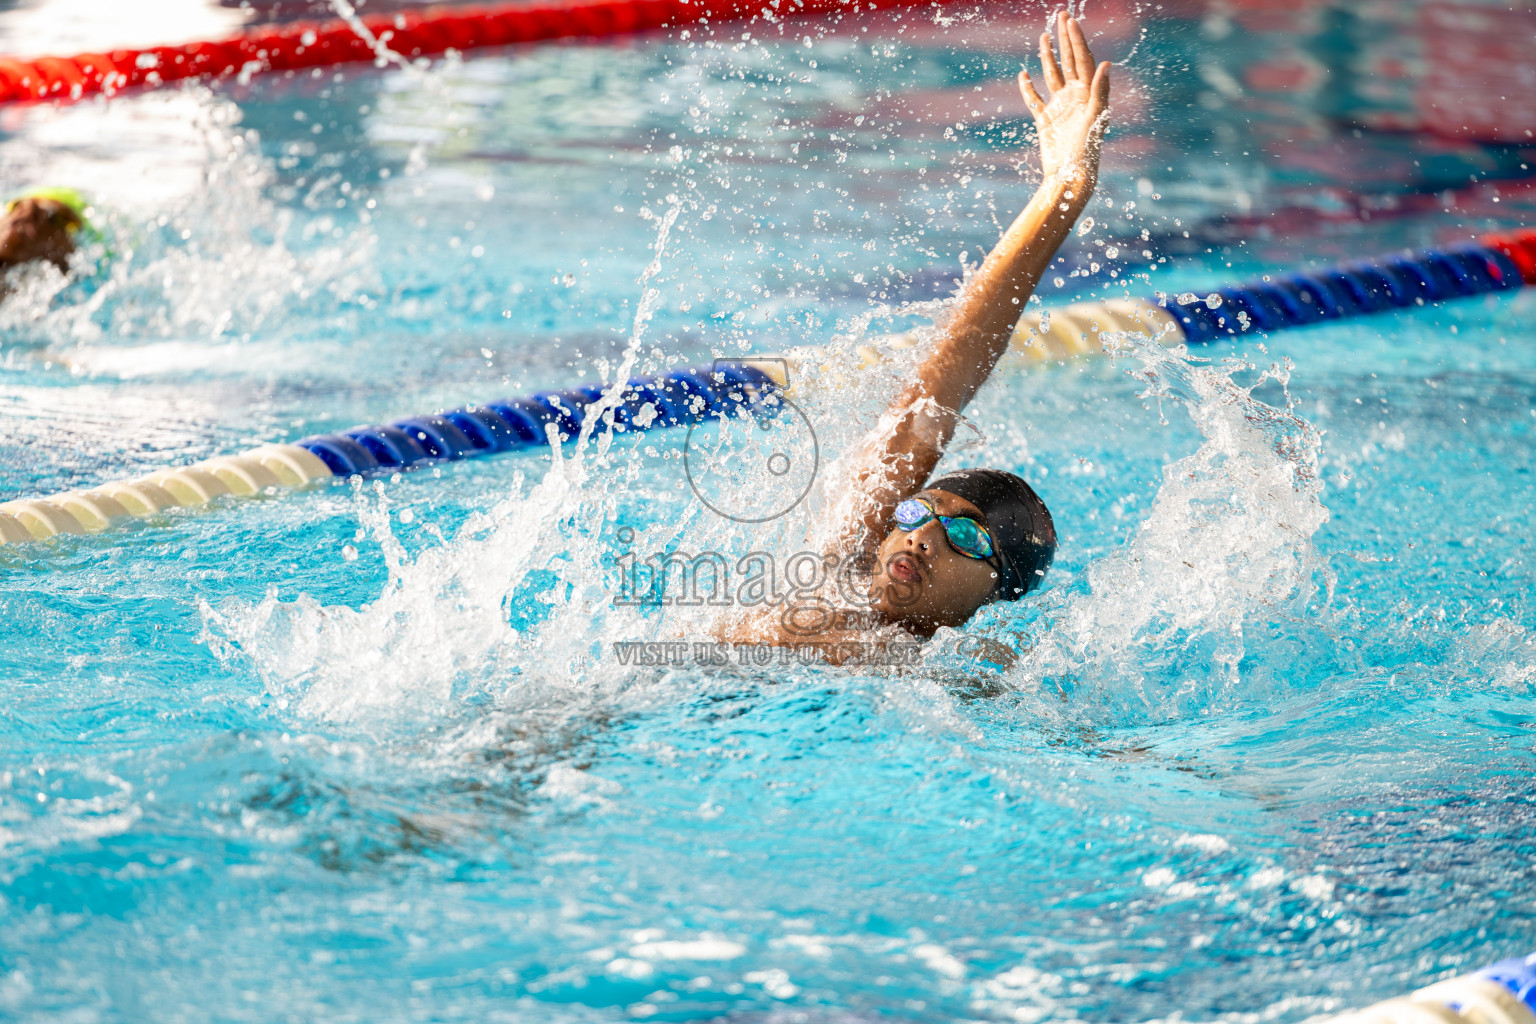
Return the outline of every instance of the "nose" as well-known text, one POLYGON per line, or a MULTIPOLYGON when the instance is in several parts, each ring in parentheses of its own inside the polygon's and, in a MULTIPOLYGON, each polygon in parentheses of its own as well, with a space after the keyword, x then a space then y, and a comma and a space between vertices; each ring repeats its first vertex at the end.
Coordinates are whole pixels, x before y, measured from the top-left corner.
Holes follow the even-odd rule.
POLYGON ((904 545, 910 550, 916 550, 926 554, 932 550, 939 541, 939 537, 935 535, 935 531, 942 531, 942 525, 934 518, 906 535, 904 545))

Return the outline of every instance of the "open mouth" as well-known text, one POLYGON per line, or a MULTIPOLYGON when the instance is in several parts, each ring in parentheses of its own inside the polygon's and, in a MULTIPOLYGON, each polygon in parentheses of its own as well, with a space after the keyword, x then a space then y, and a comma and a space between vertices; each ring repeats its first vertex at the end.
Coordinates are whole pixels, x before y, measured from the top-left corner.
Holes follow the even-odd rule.
POLYGON ((894 580, 915 584, 922 582, 922 571, 917 561, 913 556, 904 553, 897 555, 890 559, 887 566, 887 575, 894 580))

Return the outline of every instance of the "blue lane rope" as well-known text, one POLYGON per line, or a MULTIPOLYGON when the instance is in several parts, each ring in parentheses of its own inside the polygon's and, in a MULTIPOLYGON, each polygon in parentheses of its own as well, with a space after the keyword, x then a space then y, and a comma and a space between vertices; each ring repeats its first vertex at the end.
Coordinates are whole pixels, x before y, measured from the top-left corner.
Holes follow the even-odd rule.
POLYGON ((1255 330, 1267 332, 1475 295, 1522 288, 1521 270, 1506 252, 1489 245, 1469 244, 1282 276, 1271 281, 1238 284, 1219 289, 1205 297, 1183 302, 1172 296, 1158 298, 1155 303, 1173 317, 1190 344, 1205 344, 1255 330))
POLYGON ((1533 1024, 1536 1020, 1536 952, 1528 956, 1504 960, 1475 972, 1432 984, 1409 994, 1344 1013, 1332 1019, 1331 1024, 1533 1024))
MULTIPOLYGON (((1191 302, 1163 296, 1152 301, 1173 317, 1188 344, 1207 344, 1254 330, 1267 332, 1522 287, 1521 271, 1506 253, 1489 245, 1469 244, 1290 274, 1268 281, 1234 284, 1191 302)), ((576 436, 582 428, 586 409, 602 396, 601 386, 585 386, 498 401, 301 439, 293 443, 314 453, 338 476, 364 475, 408 469, 426 461, 445 461, 542 447, 548 443, 545 426, 552 425, 562 440, 576 436)), ((710 416, 731 414, 738 408, 762 411, 762 398, 779 386, 764 371, 743 363, 723 363, 711 368, 687 368, 629 381, 611 418, 623 430, 695 424, 710 416), (654 419, 636 420, 648 406, 654 419)))
POLYGON ((1494 982, 1507 988, 1517 996, 1532 1012, 1536 1014, 1536 951, 1527 956, 1503 960, 1473 973, 1472 978, 1494 982))
MULTIPOLYGON (((602 397, 602 386, 586 386, 566 390, 541 392, 525 398, 512 398, 402 419, 389 424, 359 426, 344 431, 303 438, 293 443, 313 453, 337 476, 390 473, 431 461, 447 461, 543 447, 551 442, 546 430, 552 426, 559 440, 566 441, 580 434, 588 409, 602 397)), ((695 424, 712 417, 727 417, 743 412, 758 415, 774 413, 778 383, 760 368, 743 363, 722 362, 710 367, 679 369, 659 376, 633 379, 625 384, 610 415, 616 429, 623 430, 695 424)))
MULTIPOLYGON (((389 473, 435 463, 542 447, 577 436, 604 387, 591 385, 488 402, 271 445, 96 488, 0 504, 0 545, 103 530, 126 517, 144 517, 174 506, 203 507, 225 495, 250 496, 278 487, 302 487, 328 478, 389 473)), ((1055 359, 1093 351, 1105 331, 1139 331, 1174 342, 1207 344, 1255 331, 1270 332, 1536 284, 1536 231, 1521 230, 1468 244, 1380 258, 1227 286, 1202 298, 1113 299, 1055 309, 1048 325, 1042 313, 1023 317, 1013 342, 1038 358, 1055 359)), ((713 416, 776 415, 789 382, 765 369, 766 362, 744 359, 632 379, 623 385, 616 405, 605 414, 616 430, 635 431, 700 423, 713 416)), ((859 350, 868 363, 883 357, 867 345, 859 350)))

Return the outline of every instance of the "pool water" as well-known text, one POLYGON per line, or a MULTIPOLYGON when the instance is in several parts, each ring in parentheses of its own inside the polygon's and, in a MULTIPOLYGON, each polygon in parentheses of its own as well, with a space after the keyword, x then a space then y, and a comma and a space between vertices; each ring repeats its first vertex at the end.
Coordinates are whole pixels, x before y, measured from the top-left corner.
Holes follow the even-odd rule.
MULTIPOLYGON (((1535 299, 1515 292, 1184 353, 1128 346, 1112 358, 998 371, 947 465, 997 465, 1026 474, 1053 510, 1062 547, 1038 598, 984 611, 963 633, 1019 651, 1012 665, 951 641, 908 672, 795 665, 622 665, 612 643, 700 635, 709 609, 628 607, 616 599, 623 553, 791 546, 819 504, 756 528, 713 515, 685 485, 682 431, 623 436, 151 519, 112 535, 0 549, 0 1020, 947 1021, 1301 1020, 1378 1000, 1528 949, 1536 932, 1536 651, 1530 602, 1535 299)), ((1030 192, 1026 130, 1009 82, 1036 20, 956 12, 948 25, 928 11, 497 51, 420 70, 358 70, 7 114, 0 156, 8 180, 77 183, 97 196, 110 254, 70 275, 32 274, 0 308, 3 495, 42 494, 436 407, 816 343, 835 364, 861 339, 922 324, 1030 192)), ((1128 6, 1096 45, 1127 66, 1094 214, 1042 288, 1043 301, 1180 290, 1521 223, 1523 153, 1334 130, 1302 96, 1261 99, 1204 85, 1287 35, 1225 34, 1206 21, 1152 20, 1128 6), (1323 217, 1346 184, 1375 196, 1439 195, 1474 174, 1495 182, 1369 220, 1323 217)), ((868 427, 903 363, 848 381, 808 379, 799 400, 828 466, 868 427)))

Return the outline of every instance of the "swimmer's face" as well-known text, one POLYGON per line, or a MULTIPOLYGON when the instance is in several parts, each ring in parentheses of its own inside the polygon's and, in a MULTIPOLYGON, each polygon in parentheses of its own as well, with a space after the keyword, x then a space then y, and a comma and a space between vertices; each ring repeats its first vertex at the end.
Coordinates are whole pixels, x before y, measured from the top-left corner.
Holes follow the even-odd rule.
MULTIPOLYGON (((994 564, 960 554, 950 544, 942 524, 935 517, 911 532, 893 527, 878 548, 872 594, 874 610, 921 635, 931 635, 938 627, 962 625, 993 596, 999 581, 994 564)), ((985 524, 985 518, 975 506, 959 496, 940 490, 925 490, 915 496, 927 499, 939 516, 971 518, 985 524)))
POLYGON ((37 260, 47 260, 63 271, 67 269, 68 256, 75 250, 71 233, 80 227, 79 217, 68 206, 54 200, 37 198, 25 198, 15 202, 0 221, 0 266, 13 266, 37 260))

